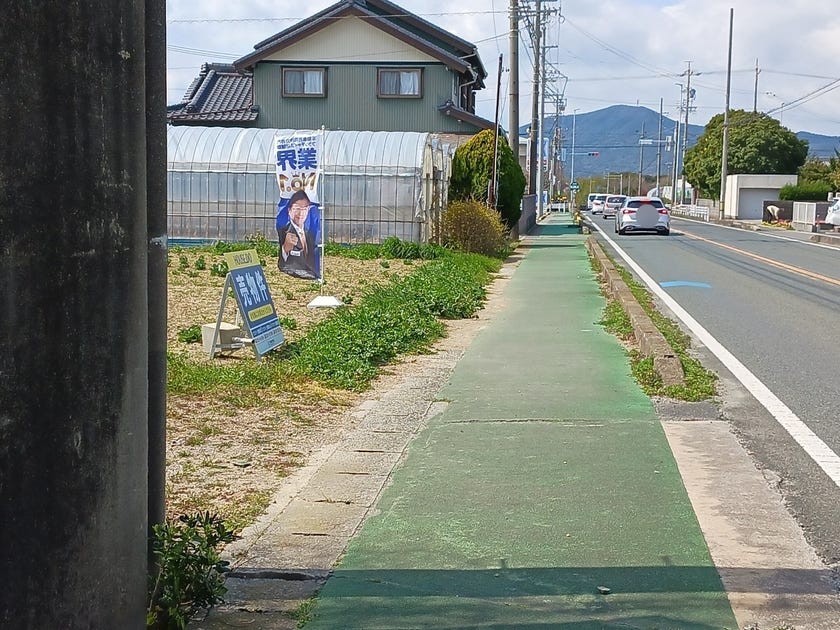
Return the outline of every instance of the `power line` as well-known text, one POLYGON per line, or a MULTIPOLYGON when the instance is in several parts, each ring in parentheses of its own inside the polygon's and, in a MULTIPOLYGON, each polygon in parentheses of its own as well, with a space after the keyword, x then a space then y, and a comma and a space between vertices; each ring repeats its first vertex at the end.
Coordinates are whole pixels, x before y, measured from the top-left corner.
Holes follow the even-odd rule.
POLYGON ((786 110, 792 109, 817 98, 840 87, 840 79, 835 79, 829 83, 811 92, 788 103, 784 103, 780 106, 769 110, 765 113, 771 114, 786 110))
MULTIPOLYGON (((175 18, 167 20, 167 24, 204 23, 257 23, 291 21, 297 22, 312 18, 308 16, 306 17, 264 17, 242 18, 175 18)), ((497 10, 449 12, 423 13, 388 14, 387 18, 400 17, 431 17, 446 16, 507 14, 507 10, 497 10)), ((331 16, 323 19, 339 20, 342 19, 366 19, 363 17, 355 16, 331 16)))

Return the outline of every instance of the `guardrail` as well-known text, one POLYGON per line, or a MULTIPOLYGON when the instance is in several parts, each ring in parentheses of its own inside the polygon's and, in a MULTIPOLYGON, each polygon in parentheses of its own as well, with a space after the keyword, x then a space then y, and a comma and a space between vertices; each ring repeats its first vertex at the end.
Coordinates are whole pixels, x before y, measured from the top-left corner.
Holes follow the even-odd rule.
POLYGON ((676 205, 672 207, 672 214, 694 218, 709 222, 709 209, 708 207, 693 205, 676 205))

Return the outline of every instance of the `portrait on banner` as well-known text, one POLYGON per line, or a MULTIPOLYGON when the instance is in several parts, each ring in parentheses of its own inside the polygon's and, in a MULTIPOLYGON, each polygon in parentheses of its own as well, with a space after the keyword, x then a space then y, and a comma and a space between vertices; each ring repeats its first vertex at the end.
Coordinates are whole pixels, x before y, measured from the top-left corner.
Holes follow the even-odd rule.
POLYGON ((321 169, 323 133, 308 131, 284 135, 279 133, 274 136, 277 180, 280 193, 276 223, 279 244, 278 267, 280 271, 299 278, 321 280, 322 219, 321 206, 318 194, 318 185, 321 169))

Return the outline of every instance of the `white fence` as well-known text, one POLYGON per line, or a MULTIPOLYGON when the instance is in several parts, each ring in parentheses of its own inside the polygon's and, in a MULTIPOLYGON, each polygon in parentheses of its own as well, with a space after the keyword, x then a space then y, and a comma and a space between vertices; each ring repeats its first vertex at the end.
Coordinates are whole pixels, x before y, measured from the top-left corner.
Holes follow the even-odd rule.
POLYGON ((708 222, 709 220, 709 208, 704 206, 694 205, 677 205, 672 208, 672 214, 699 219, 708 222))
POLYGON ((792 221, 795 223, 801 223, 810 226, 815 225, 817 220, 816 212, 817 208, 817 204, 814 202, 793 202, 793 216, 792 221))

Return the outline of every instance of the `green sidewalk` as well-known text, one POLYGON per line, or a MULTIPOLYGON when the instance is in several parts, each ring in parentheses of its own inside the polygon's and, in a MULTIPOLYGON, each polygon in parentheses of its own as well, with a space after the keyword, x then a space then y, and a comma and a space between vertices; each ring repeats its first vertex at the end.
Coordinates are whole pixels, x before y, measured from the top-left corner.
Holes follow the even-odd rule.
POLYGON ((735 629, 736 623, 652 404, 633 381, 622 346, 598 324, 604 304, 580 236, 572 233, 555 216, 537 228, 527 254, 505 290, 506 306, 481 330, 438 397, 450 403, 414 440, 379 501, 378 512, 367 521, 320 594, 308 629, 485 628, 583 628, 735 629))

